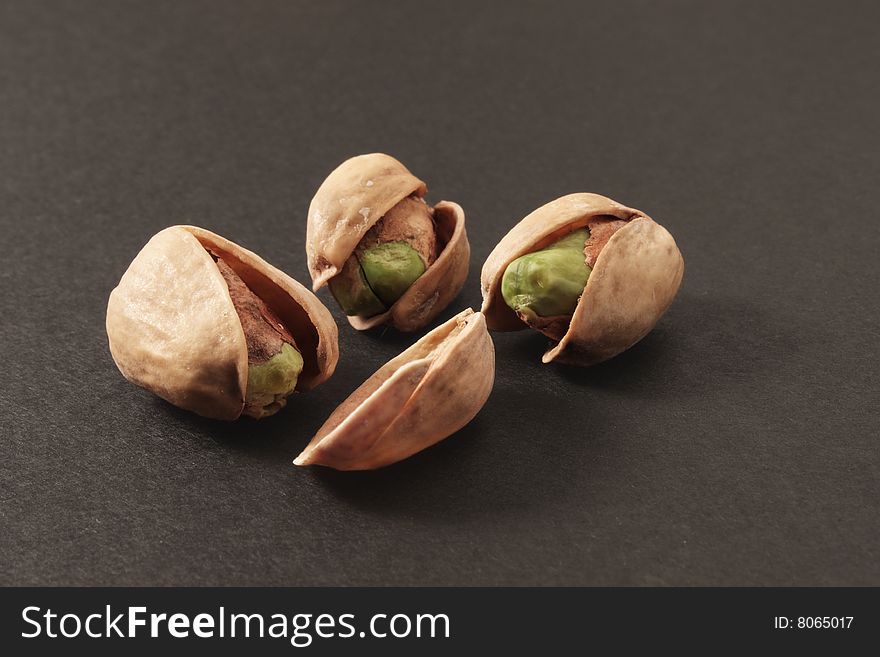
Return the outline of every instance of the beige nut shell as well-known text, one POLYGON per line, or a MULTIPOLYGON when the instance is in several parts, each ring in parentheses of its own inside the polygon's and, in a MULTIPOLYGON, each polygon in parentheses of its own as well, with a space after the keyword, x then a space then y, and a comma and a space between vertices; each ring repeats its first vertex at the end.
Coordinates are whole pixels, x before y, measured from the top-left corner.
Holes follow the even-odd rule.
MULTIPOLYGON (((422 198, 427 190, 425 183, 414 176, 396 158, 380 153, 374 153, 350 158, 337 167, 320 186, 310 205, 307 224, 306 247, 309 269, 315 292, 322 287, 339 272, 368 230, 401 200, 411 195, 422 198)), ((465 213, 457 203, 442 201, 433 206, 433 214, 438 236, 443 248, 436 260, 385 313, 370 318, 348 317, 350 324, 359 331, 388 323, 401 331, 414 331, 424 326, 437 316, 459 293, 466 280, 469 266, 470 249, 465 229, 465 213)))
POLYGON ((337 327, 328 309, 305 287, 251 252, 216 234, 194 226, 172 226, 157 233, 137 255, 109 297, 106 324, 111 354, 124 378, 151 391, 175 405, 213 419, 233 420, 239 417, 244 407, 248 368, 247 343, 224 279, 205 247, 222 257, 249 287, 269 305, 294 336, 305 363, 296 390, 310 390, 331 376, 338 360, 337 327))
POLYGON ((485 262, 481 272, 482 310, 490 330, 513 331, 528 327, 505 302, 501 294, 502 277, 509 264, 521 256, 540 249, 567 233, 583 226, 593 217, 610 216, 629 222, 613 235, 599 254, 566 334, 543 355, 544 363, 553 361, 576 365, 592 365, 608 359, 626 350, 647 335, 670 305, 681 283, 684 265, 679 249, 670 233, 642 212, 622 205, 606 197, 589 193, 576 193, 559 198, 537 209, 520 221, 498 244, 485 262))
POLYGON ((467 309, 436 328, 378 370, 338 406, 295 461, 296 465, 322 465, 341 470, 361 470, 378 468, 401 460, 442 440, 466 425, 480 410, 489 396, 494 382, 495 362, 494 347, 482 314, 467 309))

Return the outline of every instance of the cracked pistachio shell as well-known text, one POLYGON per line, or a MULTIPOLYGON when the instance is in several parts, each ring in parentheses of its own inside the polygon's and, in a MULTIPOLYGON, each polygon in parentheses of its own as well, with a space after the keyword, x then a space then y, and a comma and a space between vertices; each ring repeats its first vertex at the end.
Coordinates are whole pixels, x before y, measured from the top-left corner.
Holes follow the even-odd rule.
POLYGON ((671 234, 643 213, 596 194, 578 193, 559 198, 537 209, 520 221, 498 244, 485 262, 481 272, 482 310, 490 330, 513 331, 528 327, 505 302, 501 292, 502 278, 508 265, 521 256, 539 250, 597 217, 616 218, 628 222, 614 233, 599 253, 566 332, 561 339, 547 350, 542 359, 545 363, 553 361, 575 365, 592 365, 608 359, 626 350, 647 335, 670 305, 681 283, 684 266, 682 257, 671 234))
POLYGON ((341 470, 373 469, 397 462, 446 438, 467 424, 480 410, 489 396, 494 382, 495 362, 494 348, 482 314, 467 309, 427 334, 412 346, 378 370, 358 388, 335 410, 295 461, 296 465, 322 465, 341 470))
MULTIPOLYGON (((313 290, 317 291, 339 273, 368 230, 399 202, 408 196, 423 197, 427 190, 425 183, 414 176, 396 158, 380 153, 374 153, 350 158, 338 166, 321 185, 310 205, 307 224, 306 249, 313 290)), ((414 331, 428 324, 456 297, 463 286, 468 273, 470 250, 465 229, 465 213, 457 203, 441 201, 431 209, 438 239, 442 248, 437 258, 387 311, 371 317, 349 316, 349 323, 360 331, 387 323, 401 331, 414 331)))
POLYGON ((110 296, 107 309, 106 326, 112 357, 125 378, 177 406, 209 418, 233 420, 240 416, 244 407, 248 376, 248 355, 244 332, 223 277, 206 248, 219 255, 278 316, 295 339, 304 362, 295 390, 302 391, 314 388, 332 375, 338 359, 337 328, 329 310, 305 287, 251 252, 209 231, 193 226, 174 226, 158 232, 137 255, 110 296))

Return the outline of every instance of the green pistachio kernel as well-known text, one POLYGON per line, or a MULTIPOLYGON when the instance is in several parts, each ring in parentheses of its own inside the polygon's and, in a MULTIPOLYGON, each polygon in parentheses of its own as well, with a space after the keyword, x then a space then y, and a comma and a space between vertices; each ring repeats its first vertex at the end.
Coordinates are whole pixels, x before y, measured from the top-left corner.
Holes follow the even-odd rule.
POLYGON ((508 265, 502 279, 502 296, 509 307, 515 311, 546 317, 572 315, 587 283, 591 270, 585 261, 584 246, 589 236, 589 229, 583 228, 572 232, 541 250, 521 256, 508 265))
POLYGON ((356 256, 352 255, 346 262, 341 272, 329 281, 329 287, 332 294, 346 315, 351 316, 371 317, 385 312, 386 308, 367 283, 363 270, 356 256))
POLYGON ((425 264, 418 252, 404 241, 394 241, 376 245, 364 250, 359 257, 361 268, 369 286, 386 308, 392 306, 425 271, 425 264))
POLYGON ((246 395, 246 414, 260 417, 274 413, 284 405, 286 399, 293 391, 303 367, 303 360, 299 351, 289 344, 284 343, 280 351, 263 364, 250 364, 248 370, 248 379, 246 395))

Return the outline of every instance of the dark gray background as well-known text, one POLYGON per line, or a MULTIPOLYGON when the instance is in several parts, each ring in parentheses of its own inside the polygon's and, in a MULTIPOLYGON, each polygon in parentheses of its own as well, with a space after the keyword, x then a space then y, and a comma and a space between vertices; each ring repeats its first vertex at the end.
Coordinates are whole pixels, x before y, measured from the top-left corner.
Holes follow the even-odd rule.
POLYGON ((6 2, 0 5, 0 164, 2 423, 0 461, 0 583, 28 584, 880 584, 877 297, 880 64, 877 3, 743 2, 474 3, 445 1, 432 4, 329 2, 6 2), (429 184, 429 200, 456 200, 466 209, 473 256, 468 285, 440 319, 480 302, 478 271, 496 241, 528 211, 566 192, 596 191, 648 212, 674 234, 687 262, 683 287, 668 314, 641 344, 609 363, 586 370, 540 364, 545 338, 530 332, 496 335, 498 369, 494 392, 478 418, 453 438, 396 466, 367 474, 296 468, 289 463, 340 400, 418 336, 351 330, 325 290, 321 294, 340 324, 341 361, 334 379, 268 421, 223 424, 182 412, 124 381, 109 356, 104 329, 106 296, 150 235, 171 223, 201 224, 254 250, 301 281, 308 281, 303 244, 307 204, 326 173, 350 155, 373 151, 393 153, 429 184))

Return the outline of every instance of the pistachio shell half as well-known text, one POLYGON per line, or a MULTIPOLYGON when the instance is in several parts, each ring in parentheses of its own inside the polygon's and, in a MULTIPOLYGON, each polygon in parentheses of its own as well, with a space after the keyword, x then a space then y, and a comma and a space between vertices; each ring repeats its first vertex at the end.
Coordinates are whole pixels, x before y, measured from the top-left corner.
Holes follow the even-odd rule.
POLYGON ((377 468, 399 461, 444 439, 468 423, 480 410, 490 394, 494 381, 495 361, 494 348, 482 314, 467 309, 427 334, 405 351, 378 370, 337 407, 294 463, 298 465, 322 465, 341 470, 360 470, 377 468))
MULTIPOLYGON (((337 328, 329 310, 305 287, 251 252, 209 231, 193 226, 174 226, 158 232, 137 255, 110 296, 107 309, 106 326, 112 357, 125 378, 182 408, 214 419, 235 420, 245 411, 249 374, 248 346, 241 319, 231 297, 229 286, 213 257, 221 259, 283 325, 284 333, 292 337, 303 362, 294 387, 298 391, 310 390, 332 376, 338 359, 337 328)), ((279 358, 270 359, 264 372, 251 372, 251 386, 260 383, 267 407, 250 409, 248 414, 258 417, 277 411, 284 399, 267 399, 291 379, 289 368, 299 369, 299 357, 282 347, 279 358)))
POLYGON ((537 209, 520 221, 498 244, 486 260, 481 272, 482 310, 490 330, 513 331, 527 328, 526 317, 517 314, 505 301, 502 294, 502 281, 509 265, 522 256, 538 252, 574 231, 587 227, 591 230, 584 249, 586 263, 592 270, 571 317, 563 322, 556 316, 530 324, 553 338, 555 343, 545 353, 542 360, 546 363, 553 361, 576 365, 593 365, 619 354, 640 340, 652 329, 671 303, 681 283, 684 266, 681 254, 669 232, 643 213, 596 194, 578 193, 559 198, 537 209))
MULTIPOLYGON (((465 227, 465 213, 457 203, 442 201, 428 209, 430 220, 414 216, 409 227, 403 210, 424 215, 426 184, 414 176, 399 161, 385 154, 375 153, 350 158, 337 167, 321 185, 310 205, 307 226, 306 248, 310 273, 315 292, 334 278, 333 293, 346 312, 365 313, 348 315, 348 320, 355 329, 363 330, 388 323, 401 331, 414 331, 428 324, 457 296, 467 277, 470 253, 465 227), (374 262, 392 251, 377 256, 375 249, 383 243, 407 244, 421 257, 424 270, 410 260, 386 272, 362 267, 370 256, 374 262), (432 224, 435 235, 425 236, 423 222, 432 224), (372 282, 381 281, 372 291, 368 286, 372 276, 372 282), (393 222, 384 230, 382 221, 393 222)), ((415 254, 404 248, 398 250, 402 258, 413 258, 415 254)))

